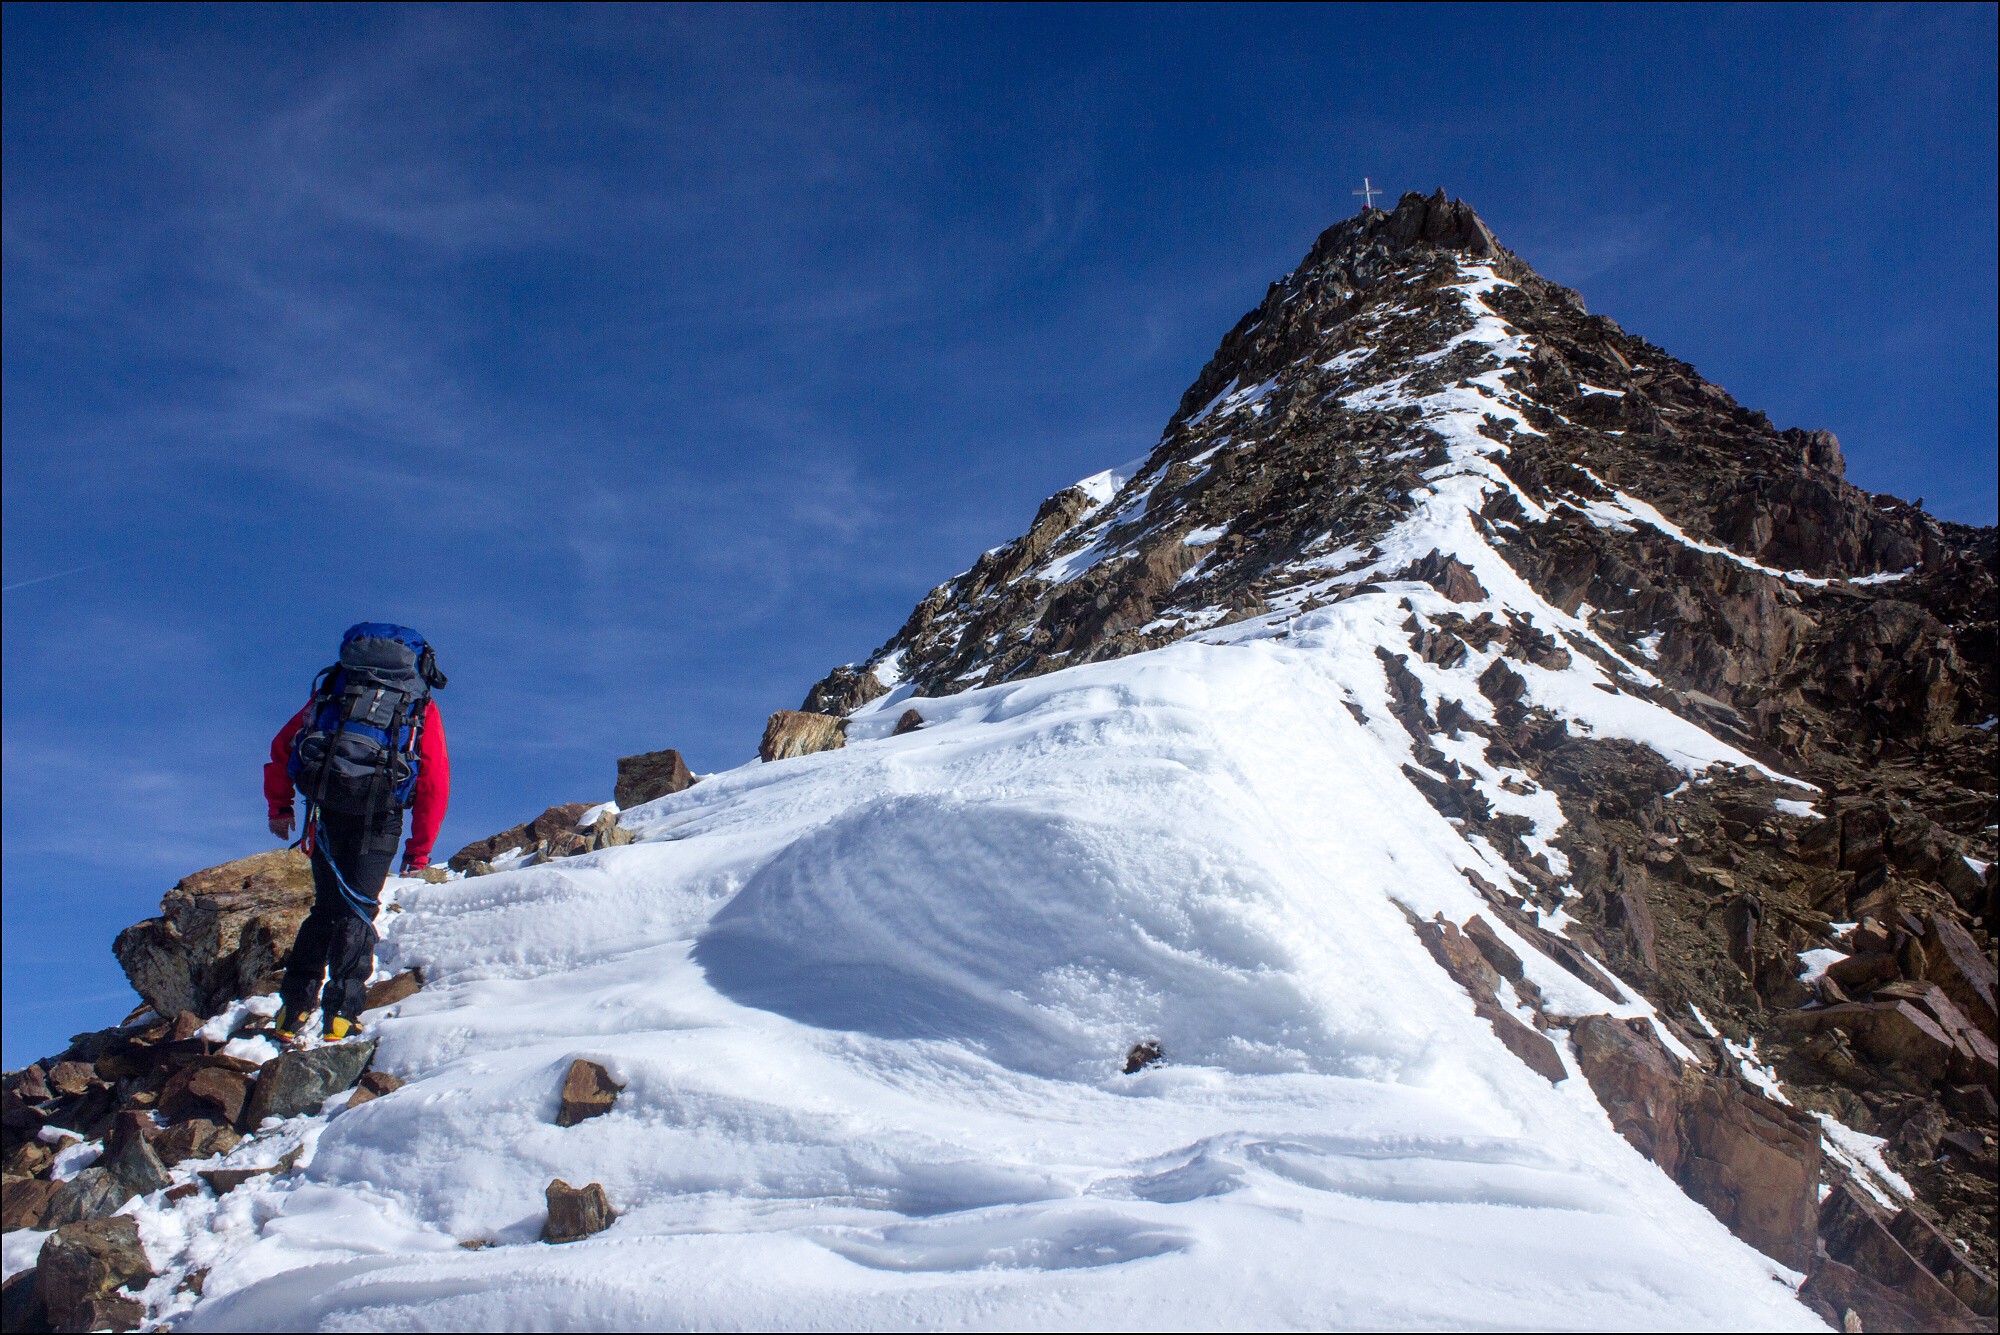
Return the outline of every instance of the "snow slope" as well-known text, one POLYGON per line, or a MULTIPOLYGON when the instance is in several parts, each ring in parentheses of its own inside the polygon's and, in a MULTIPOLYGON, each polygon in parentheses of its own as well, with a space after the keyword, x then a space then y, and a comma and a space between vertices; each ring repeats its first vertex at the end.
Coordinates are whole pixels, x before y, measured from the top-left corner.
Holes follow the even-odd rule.
MULTIPOLYGON (((296 1143, 302 1170, 169 1205, 156 1196, 136 1207, 151 1254, 170 1268, 154 1289, 190 1329, 379 1328, 1818 1328, 1782 1269, 1737 1240, 1619 1137, 1580 1076, 1553 1087, 1512 1057, 1418 942, 1404 910, 1462 921, 1483 908, 1460 870, 1505 871, 1415 794, 1374 648, 1430 589, 1415 585, 1214 632, 1150 653, 930 701, 896 693, 856 716, 846 750, 733 770, 623 816, 643 839, 626 847, 441 885, 395 881, 384 967, 423 966, 430 986, 381 1019, 378 1064, 411 1082, 385 1099, 296 1122, 237 1151, 236 1162, 266 1162, 296 1143), (538 1243, 544 1186, 601 1181, 622 1216, 607 1233, 562 1247, 538 1243), (602 1061, 627 1087, 610 1114, 564 1130, 552 1124, 563 1070, 575 1056, 602 1061), (1122 1056, 1139 1039, 1159 1040, 1165 1063, 1124 1076, 1122 1056), (183 1272, 203 1266, 206 1297, 167 1298, 183 1272), (929 726, 891 738, 894 717, 914 703, 929 726)), ((1644 1003, 1599 997, 1496 923, 1558 1012, 1644 1014, 1644 1003)))

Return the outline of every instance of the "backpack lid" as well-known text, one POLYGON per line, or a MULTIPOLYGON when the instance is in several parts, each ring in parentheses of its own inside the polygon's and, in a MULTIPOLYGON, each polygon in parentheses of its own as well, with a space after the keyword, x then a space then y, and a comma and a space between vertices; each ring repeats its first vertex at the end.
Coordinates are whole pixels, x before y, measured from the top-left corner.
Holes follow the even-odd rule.
POLYGON ((342 637, 339 659, 342 666, 398 673, 415 673, 420 658, 429 647, 422 634, 413 629, 389 623, 363 622, 350 627, 342 637))

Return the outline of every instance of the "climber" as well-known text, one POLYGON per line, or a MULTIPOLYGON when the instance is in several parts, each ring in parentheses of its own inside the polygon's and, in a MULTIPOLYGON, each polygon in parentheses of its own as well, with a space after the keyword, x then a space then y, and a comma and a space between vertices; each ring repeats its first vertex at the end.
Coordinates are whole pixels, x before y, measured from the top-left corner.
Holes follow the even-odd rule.
POLYGON ((280 1042, 292 1042, 317 1002, 322 1008, 322 1036, 335 1042, 355 1032, 378 938, 373 922, 408 808, 413 815, 402 868, 405 875, 426 868, 449 798, 449 764, 441 718, 430 691, 447 685, 432 649, 417 631, 382 623, 359 623, 343 635, 338 660, 315 678, 310 700, 273 737, 263 779, 272 835, 292 840, 295 790, 307 800, 299 841, 310 855, 315 891, 313 909, 299 930, 283 980, 275 1031, 280 1042))

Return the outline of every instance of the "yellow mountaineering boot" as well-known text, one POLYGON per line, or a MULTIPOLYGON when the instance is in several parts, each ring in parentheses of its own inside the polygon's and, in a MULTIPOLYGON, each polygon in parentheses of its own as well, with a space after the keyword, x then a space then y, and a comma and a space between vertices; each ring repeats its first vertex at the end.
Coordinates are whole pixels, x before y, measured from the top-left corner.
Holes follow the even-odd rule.
POLYGON ((334 1016, 325 1024, 324 1037, 328 1042, 336 1042, 344 1039, 356 1031, 356 1023, 344 1016, 334 1016))
POLYGON ((274 1019, 273 1036, 277 1042, 288 1045, 297 1041, 298 1020, 290 1014, 289 1007, 281 1006, 274 1019))

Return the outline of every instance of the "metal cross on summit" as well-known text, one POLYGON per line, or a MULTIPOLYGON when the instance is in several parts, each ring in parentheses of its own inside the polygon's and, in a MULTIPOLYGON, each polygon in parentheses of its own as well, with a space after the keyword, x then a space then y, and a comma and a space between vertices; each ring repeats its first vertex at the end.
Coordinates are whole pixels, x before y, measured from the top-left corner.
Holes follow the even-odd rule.
POLYGON ((1350 192, 1351 194, 1364 197, 1364 211, 1373 208, 1372 197, 1375 193, 1386 193, 1386 191, 1373 187, 1369 177, 1364 176, 1364 188, 1350 192))

